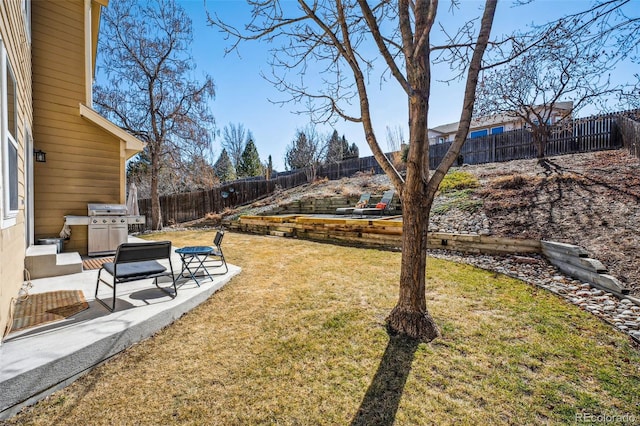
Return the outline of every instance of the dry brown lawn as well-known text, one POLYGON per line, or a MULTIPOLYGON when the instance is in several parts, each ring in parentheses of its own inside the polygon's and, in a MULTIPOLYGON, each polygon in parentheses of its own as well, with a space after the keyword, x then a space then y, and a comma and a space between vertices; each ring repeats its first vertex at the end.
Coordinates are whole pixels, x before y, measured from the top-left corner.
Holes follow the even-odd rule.
MULTIPOLYGON (((224 425, 352 425, 539 424, 572 424, 578 414, 605 415, 640 422, 640 356, 625 335, 554 296, 516 280, 468 266, 430 259, 428 279, 428 304, 444 335, 430 344, 416 344, 387 336, 383 320, 396 301, 400 254, 315 243, 309 241, 228 233, 223 244, 228 261, 244 268, 223 290, 158 334, 119 355, 81 379, 12 419, 10 424, 77 425, 163 424, 224 425)), ((171 239, 178 246, 210 243, 214 231, 195 231, 153 235, 152 239, 171 239)))

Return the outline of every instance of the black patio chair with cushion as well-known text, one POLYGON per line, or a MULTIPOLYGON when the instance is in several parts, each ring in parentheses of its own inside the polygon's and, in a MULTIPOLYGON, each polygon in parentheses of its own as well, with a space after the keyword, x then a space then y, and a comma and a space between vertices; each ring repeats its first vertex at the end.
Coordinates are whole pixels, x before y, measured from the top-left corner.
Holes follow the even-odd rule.
POLYGON ((388 212, 391 203, 395 194, 395 190, 391 190, 385 191, 379 203, 377 203, 375 207, 358 208, 354 209, 352 215, 354 216, 358 215, 361 217, 364 215, 373 215, 377 214, 382 215, 388 212))
POLYGON ((145 279, 153 278, 155 286, 174 298, 178 295, 171 260, 171 241, 165 241, 161 242, 123 243, 118 247, 113 262, 104 263, 98 273, 95 294, 95 300, 99 302, 112 312, 115 310, 117 284, 145 279), (98 289, 101 282, 113 289, 113 297, 111 307, 98 298, 98 289), (166 288, 158 286, 158 278, 165 276, 171 277, 173 289, 173 294, 166 288), (104 270, 113 277, 112 284, 100 276, 104 270), (168 259, 170 271, 156 260, 168 259))
POLYGON ((209 275, 223 275, 228 272, 228 268, 221 246, 224 236, 224 232, 219 230, 217 232, 213 242, 212 252, 210 253, 205 261, 205 266, 208 271, 210 267, 224 267, 226 272, 214 273, 209 275))
POLYGON ((362 208, 369 207, 368 203, 369 203, 371 195, 370 193, 363 193, 360 198, 358 202, 356 203, 355 207, 345 207, 337 208, 335 213, 339 215, 352 214, 355 208, 362 208))

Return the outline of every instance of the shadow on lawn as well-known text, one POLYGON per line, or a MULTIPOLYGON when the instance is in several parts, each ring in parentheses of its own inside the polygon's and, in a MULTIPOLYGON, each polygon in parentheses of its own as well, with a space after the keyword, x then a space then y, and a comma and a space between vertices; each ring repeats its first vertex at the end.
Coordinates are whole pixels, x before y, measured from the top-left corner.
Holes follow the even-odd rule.
POLYGON ((418 341, 397 336, 391 336, 388 344, 377 371, 351 424, 352 426, 377 425, 393 425, 407 378, 409 374, 418 345, 418 341))

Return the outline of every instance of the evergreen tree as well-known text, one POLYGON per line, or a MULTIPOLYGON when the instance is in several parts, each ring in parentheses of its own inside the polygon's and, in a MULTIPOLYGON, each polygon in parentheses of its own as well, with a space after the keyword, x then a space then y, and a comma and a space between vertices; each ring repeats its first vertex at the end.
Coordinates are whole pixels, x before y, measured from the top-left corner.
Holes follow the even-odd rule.
POLYGON ((265 172, 265 176, 267 180, 270 180, 272 176, 273 172, 273 167, 272 158, 270 154, 268 157, 268 161, 266 165, 265 172))
POLYGON ((291 170, 301 169, 312 165, 314 158, 314 148, 304 131, 298 130, 296 137, 287 148, 285 159, 285 164, 288 169, 291 170))
POLYGON ((263 169, 257 149, 252 139, 250 139, 247 143, 240 160, 240 163, 236 169, 238 177, 248 177, 259 176, 263 174, 263 169))
POLYGON ((214 165, 214 169, 215 175, 219 178, 221 182, 225 182, 233 180, 236 178, 236 172, 231 160, 225 148, 223 150, 218 159, 214 165))
POLYGON ((355 144, 349 145, 344 135, 340 137, 335 129, 327 144, 327 148, 326 163, 336 163, 347 159, 359 157, 359 150, 355 144))
MULTIPOLYGON (((359 158, 359 150, 358 146, 354 143, 352 143, 347 149, 346 155, 345 155, 344 159, 359 158)), ((343 135, 343 140, 346 145, 347 143, 343 135)))
POLYGON ((346 152, 345 147, 343 144, 344 137, 341 139, 338 134, 337 130, 334 130, 327 144, 327 148, 326 163, 336 163, 342 161, 346 152))

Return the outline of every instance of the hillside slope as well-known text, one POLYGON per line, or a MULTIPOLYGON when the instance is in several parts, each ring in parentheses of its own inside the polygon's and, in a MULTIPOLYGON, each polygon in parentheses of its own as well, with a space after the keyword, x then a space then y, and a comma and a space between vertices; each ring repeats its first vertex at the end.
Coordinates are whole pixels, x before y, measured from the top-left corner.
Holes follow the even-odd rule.
MULTIPOLYGON (((621 150, 553 157, 540 165, 537 160, 519 160, 503 163, 494 163, 456 168, 474 174, 481 184, 478 188, 439 195, 435 200, 429 229, 447 232, 470 232, 509 237, 543 239, 580 245, 588 250, 590 255, 602 261, 614 275, 627 285, 635 295, 640 295, 640 160, 621 150)), ((381 193, 391 186, 386 175, 361 175, 334 181, 320 181, 279 193, 230 214, 257 214, 267 212, 275 206, 310 197, 315 198, 339 195, 359 195, 363 192, 381 193)))

